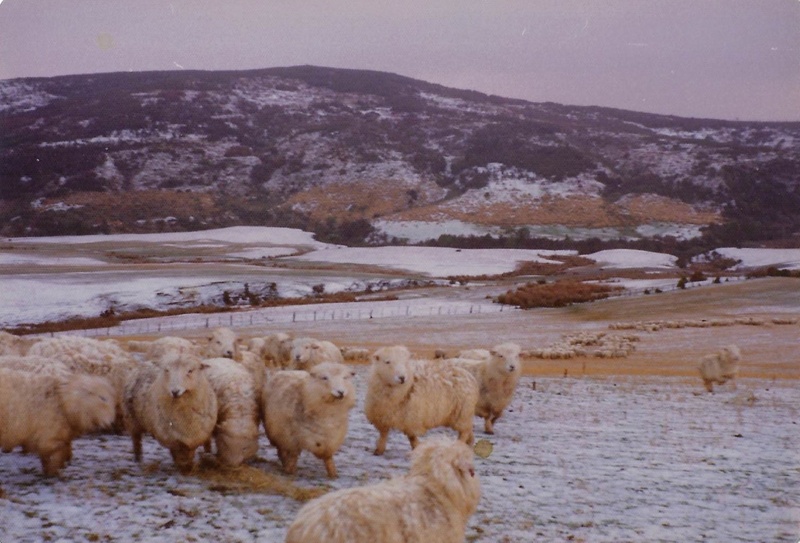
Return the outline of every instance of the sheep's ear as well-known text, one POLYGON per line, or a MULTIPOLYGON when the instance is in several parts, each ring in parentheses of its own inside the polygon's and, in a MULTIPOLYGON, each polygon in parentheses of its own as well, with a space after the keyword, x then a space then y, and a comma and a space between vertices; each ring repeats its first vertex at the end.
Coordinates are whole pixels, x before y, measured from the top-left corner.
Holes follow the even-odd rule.
POLYGON ((205 361, 201 361, 200 366, 200 370, 206 370, 210 368, 212 366, 205 361))
POLYGON ((471 460, 464 458, 456 458, 453 462, 453 466, 461 476, 465 478, 470 477, 470 478, 475 476, 474 464, 471 460))
POLYGON ((499 354, 497 350, 492 349, 491 351, 490 349, 490 355, 493 356, 498 356, 499 354))

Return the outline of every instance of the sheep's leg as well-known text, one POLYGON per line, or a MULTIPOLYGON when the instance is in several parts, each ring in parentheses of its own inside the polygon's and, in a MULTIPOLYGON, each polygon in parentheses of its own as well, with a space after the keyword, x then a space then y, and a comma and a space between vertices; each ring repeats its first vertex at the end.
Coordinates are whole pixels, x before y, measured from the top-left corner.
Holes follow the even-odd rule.
POLYGON ((296 473, 297 465, 299 454, 298 452, 285 452, 285 460, 283 463, 284 470, 287 474, 292 475, 296 473))
POLYGON ((706 389, 709 393, 713 393, 713 382, 710 380, 708 380, 704 379, 703 381, 706 389))
POLYGON ((49 477, 58 475, 59 470, 66 464, 69 445, 67 445, 49 452, 43 453, 40 457, 44 474, 49 477))
POLYGON ((212 453, 212 439, 210 438, 203 444, 204 452, 210 454, 212 453))
POLYGON ((180 473, 185 475, 191 472, 194 466, 194 456, 195 450, 183 445, 179 445, 169 450, 170 451, 174 462, 180 473))
POLYGON ((379 430, 379 437, 374 451, 374 455, 383 455, 386 449, 388 437, 388 430, 379 430))
POLYGON ((496 420, 499 417, 495 417, 488 415, 485 418, 485 433, 490 434, 494 434, 493 424, 496 420))
POLYGON ((137 431, 132 431, 131 435, 133 446, 134 458, 136 462, 141 462, 142 458, 142 433, 137 431))
POLYGON ((462 441, 466 444, 471 446, 474 442, 474 432, 470 424, 470 427, 466 429, 459 431, 458 439, 462 441))
POLYGON ((332 456, 323 459, 328 477, 333 479, 338 478, 338 473, 332 456))
POLYGON ((407 436, 409 440, 411 448, 414 449, 416 448, 419 442, 418 437, 415 435, 411 435, 407 434, 407 436))

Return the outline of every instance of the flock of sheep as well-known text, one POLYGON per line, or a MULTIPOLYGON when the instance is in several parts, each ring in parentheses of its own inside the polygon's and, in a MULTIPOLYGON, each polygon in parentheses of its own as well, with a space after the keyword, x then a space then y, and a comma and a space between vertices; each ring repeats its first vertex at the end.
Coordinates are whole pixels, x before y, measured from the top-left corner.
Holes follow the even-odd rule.
MULTIPOLYGON (((277 333, 243 342, 229 328, 218 328, 202 343, 174 336, 126 343, 73 336, 40 339, 19 337, 0 331, 0 447, 7 453, 20 446, 24 452, 39 454, 45 475, 55 475, 71 459, 73 438, 110 427, 131 436, 135 460, 141 461, 143 435, 148 434, 169 451, 178 470, 189 474, 194 468, 197 448, 214 451, 221 466, 237 466, 256 456, 261 425, 286 474, 295 474, 302 450, 323 461, 329 477, 338 477, 333 457, 346 439, 349 413, 356 403, 355 373, 347 361, 367 360, 371 363, 364 402, 365 416, 378 432, 374 455, 384 454, 390 430, 405 433, 413 450, 409 473, 381 484, 332 492, 306 504, 288 530, 287 542, 331 541, 463 541, 467 521, 477 506, 480 490, 473 463, 474 417, 484 418, 484 432, 493 434, 495 424, 511 401, 521 374, 520 347, 512 343, 460 352, 456 357, 433 360, 416 359, 404 345, 382 347, 371 353, 362 349, 340 349, 332 342, 277 333), (448 427, 458 433, 458 439, 441 438, 420 440, 430 429, 448 427)), ((735 378, 741 356, 735 345, 701 359, 700 372, 707 389, 735 378)), ((605 335, 566 338, 573 347, 598 343, 605 335)))
POLYGON ((521 371, 518 345, 508 343, 445 360, 418 360, 403 346, 385 346, 370 354, 359 349, 340 349, 330 342, 278 333, 252 339, 242 346, 232 329, 219 328, 204 343, 168 336, 150 342, 102 340, 73 336, 31 339, 0 332, 0 447, 7 453, 20 446, 23 452, 39 454, 45 475, 56 475, 72 456, 72 440, 78 436, 110 427, 131 436, 135 460, 142 461, 142 438, 147 433, 170 452, 176 468, 184 474, 193 471, 197 449, 214 451, 221 466, 237 466, 257 455, 259 430, 262 425, 286 473, 295 473, 301 452, 308 451, 323 461, 329 478, 338 476, 333 457, 346 439, 349 411, 356 405, 355 372, 344 358, 372 360, 365 399, 365 415, 378 431, 374 454, 383 455, 390 430, 404 432, 414 450, 409 474, 378 485, 340 491, 308 503, 290 528, 286 541, 462 541, 467 521, 477 506, 480 490, 473 464, 473 417, 485 418, 485 431, 494 433, 494 424, 512 399, 521 371), (458 432, 458 440, 444 438, 419 440, 429 429, 446 426, 458 432))

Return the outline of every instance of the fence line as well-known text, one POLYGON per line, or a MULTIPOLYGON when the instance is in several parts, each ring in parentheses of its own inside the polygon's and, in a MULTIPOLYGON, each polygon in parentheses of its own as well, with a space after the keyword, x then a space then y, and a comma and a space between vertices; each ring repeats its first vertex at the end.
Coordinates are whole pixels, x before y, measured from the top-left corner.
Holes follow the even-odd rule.
MULTIPOLYGON (((408 300, 369 302, 346 302, 307 306, 284 306, 256 309, 249 309, 233 312, 209 314, 188 313, 181 315, 124 321, 115 327, 68 331, 48 334, 52 336, 63 335, 104 336, 157 335, 169 332, 224 327, 238 328, 263 326, 273 328, 278 325, 289 327, 293 324, 324 321, 447 316, 464 316, 472 314, 487 314, 517 311, 522 311, 514 306, 482 301, 465 302, 418 298, 408 300)), ((638 296, 680 290, 677 283, 673 285, 627 288, 613 297, 638 296)), ((710 281, 698 283, 687 283, 686 290, 712 285, 710 281)), ((729 277, 722 282, 743 281, 746 277, 729 277)))
POLYGON ((273 328, 277 325, 290 326, 297 323, 349 320, 428 317, 435 316, 462 316, 519 311, 514 307, 486 302, 448 302, 441 300, 412 300, 371 303, 367 302, 334 303, 314 306, 285 306, 212 314, 191 314, 124 321, 114 327, 80 330, 50 334, 55 335, 66 334, 92 336, 157 335, 172 331, 215 328, 223 326, 234 328, 263 326, 273 328))

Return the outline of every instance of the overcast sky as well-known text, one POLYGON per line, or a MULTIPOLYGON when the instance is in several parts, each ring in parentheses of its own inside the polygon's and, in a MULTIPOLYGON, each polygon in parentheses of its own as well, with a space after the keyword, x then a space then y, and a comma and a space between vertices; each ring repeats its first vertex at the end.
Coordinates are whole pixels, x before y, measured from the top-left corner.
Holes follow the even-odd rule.
POLYGON ((96 72, 195 69, 246 69, 305 64, 388 71, 444 85, 534 101, 603 106, 685 116, 730 119, 800 121, 800 0, 347 0, 0 0, 0 79, 96 72))

